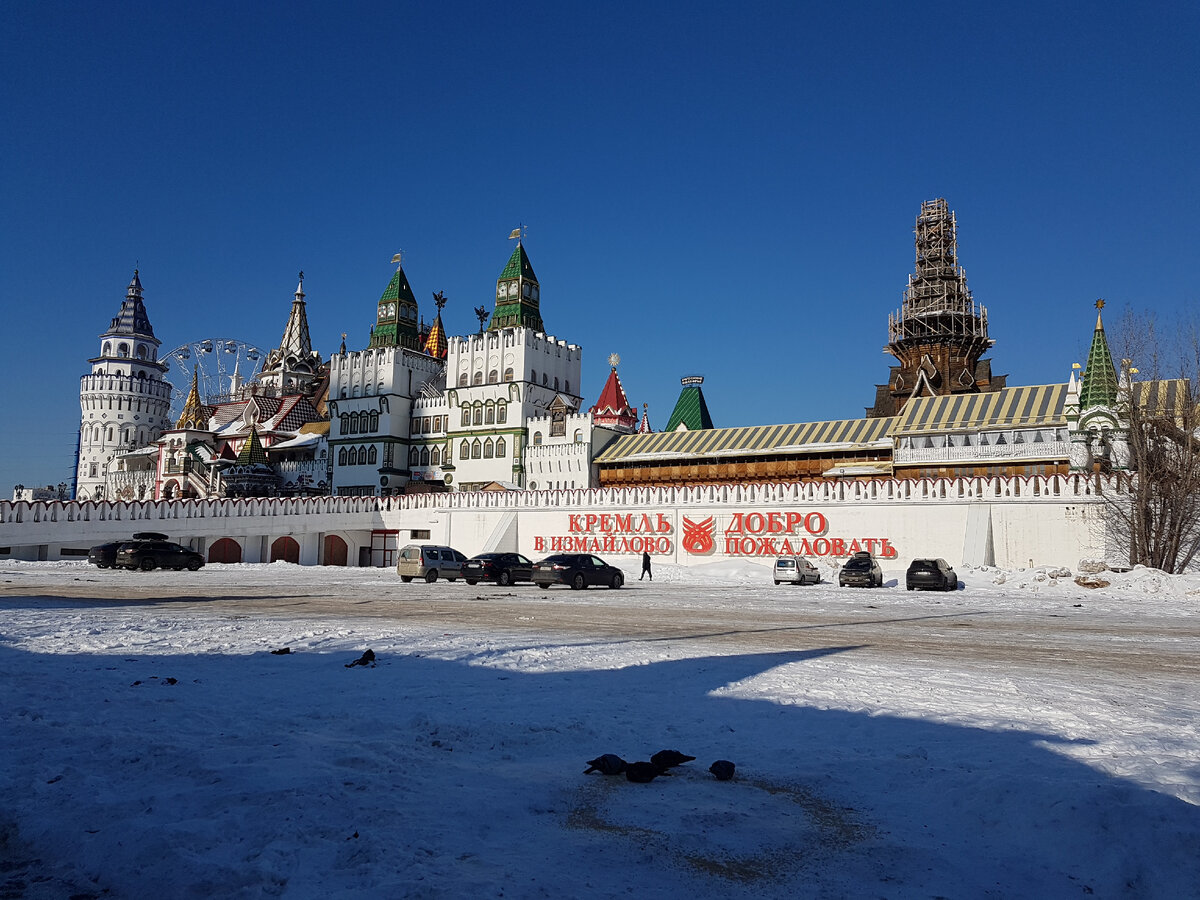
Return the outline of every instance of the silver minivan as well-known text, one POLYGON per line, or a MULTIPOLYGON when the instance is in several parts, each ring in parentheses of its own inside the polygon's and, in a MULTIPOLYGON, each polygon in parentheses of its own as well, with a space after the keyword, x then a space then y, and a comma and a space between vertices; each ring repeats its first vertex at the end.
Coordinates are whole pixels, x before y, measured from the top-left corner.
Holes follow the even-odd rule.
POLYGON ((807 583, 818 584, 821 580, 819 572, 815 566, 804 557, 779 557, 774 564, 773 575, 775 586, 785 582, 802 585, 807 583))
POLYGON ((405 584, 416 578, 421 578, 431 584, 441 577, 453 582, 460 576, 462 564, 468 559, 465 555, 451 547, 438 545, 408 545, 400 550, 397 565, 397 573, 405 584))

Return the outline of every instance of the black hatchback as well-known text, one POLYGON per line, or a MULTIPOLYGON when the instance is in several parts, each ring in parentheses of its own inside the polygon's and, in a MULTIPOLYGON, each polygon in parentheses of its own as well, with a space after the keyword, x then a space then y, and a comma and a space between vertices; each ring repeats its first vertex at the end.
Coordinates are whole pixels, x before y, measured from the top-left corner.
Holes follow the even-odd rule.
POLYGON ((950 591, 956 590, 958 581, 956 573, 944 559, 919 558, 913 560, 906 573, 906 586, 908 590, 920 589, 950 591))
POLYGON ((202 555, 173 542, 157 540, 140 541, 123 543, 117 551, 114 563, 115 567, 148 571, 159 567, 180 570, 184 568, 194 571, 204 566, 204 559, 202 555))
POLYGON ((503 587, 518 581, 532 581, 533 562, 521 554, 508 552, 490 552, 480 554, 462 563, 461 573, 467 584, 474 585, 481 581, 493 581, 503 587))
POLYGON ((624 581, 624 575, 622 570, 606 563, 598 557, 587 554, 556 554, 543 559, 533 567, 532 579, 541 589, 547 589, 553 584, 569 585, 576 590, 581 590, 589 586, 607 586, 614 589, 620 588, 624 581))

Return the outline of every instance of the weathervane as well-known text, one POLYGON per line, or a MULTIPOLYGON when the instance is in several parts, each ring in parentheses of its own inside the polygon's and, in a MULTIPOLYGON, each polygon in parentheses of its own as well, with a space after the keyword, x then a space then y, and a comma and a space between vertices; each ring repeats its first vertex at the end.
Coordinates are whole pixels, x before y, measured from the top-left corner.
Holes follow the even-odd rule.
POLYGON ((508 237, 509 240, 516 239, 520 244, 523 239, 523 235, 527 232, 527 228, 522 223, 515 229, 513 229, 508 237))
POLYGON ((442 290, 433 294, 434 302, 439 312, 443 309, 447 301, 442 290))
POLYGON ((403 251, 401 250, 392 256, 391 262, 396 264, 401 267, 402 264, 402 259, 403 251))
POLYGON ((614 352, 610 354, 608 358, 608 362, 613 370, 615 371, 620 362, 620 355, 614 352))
POLYGON ((485 322, 489 315, 486 307, 481 305, 481 306, 474 308, 474 313, 479 321, 480 327, 480 334, 483 333, 485 322))
POLYGON ((1098 310, 1102 310, 1105 305, 1105 301, 1102 299, 1098 299, 1095 303, 1095 305, 1098 310))
POLYGON ((303 270, 299 270, 299 281, 302 285, 304 278, 304 274, 303 270))

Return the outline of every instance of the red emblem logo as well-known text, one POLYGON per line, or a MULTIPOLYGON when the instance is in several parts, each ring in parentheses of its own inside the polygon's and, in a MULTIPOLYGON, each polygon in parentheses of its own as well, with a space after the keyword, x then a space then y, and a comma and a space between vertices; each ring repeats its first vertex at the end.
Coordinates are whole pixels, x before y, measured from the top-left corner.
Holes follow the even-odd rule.
POLYGON ((686 517, 682 517, 682 527, 683 531, 682 546, 690 554, 701 555, 711 553, 714 546, 713 539, 715 524, 715 518, 711 516, 699 522, 694 522, 686 517))

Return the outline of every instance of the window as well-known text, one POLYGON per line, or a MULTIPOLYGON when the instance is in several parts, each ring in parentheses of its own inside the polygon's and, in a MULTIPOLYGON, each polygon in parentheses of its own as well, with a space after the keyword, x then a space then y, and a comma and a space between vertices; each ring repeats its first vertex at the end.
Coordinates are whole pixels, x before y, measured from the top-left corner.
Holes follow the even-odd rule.
POLYGON ((470 447, 468 441, 464 440, 460 446, 460 460, 466 460, 470 458, 470 447))
POLYGON ((472 385, 483 385, 483 371, 479 371, 474 373, 472 380, 472 385))
POLYGON ((144 345, 137 345, 137 358, 141 360, 146 360, 146 349, 144 345))
POLYGON ((373 444, 367 452, 367 463, 373 465, 377 464, 377 449, 373 444))
POLYGON ((379 412, 372 412, 370 416, 370 431, 374 432, 378 431, 379 425, 379 412))
POLYGON ((484 418, 485 424, 494 424, 495 420, 495 405, 490 401, 485 405, 484 418))
POLYGON ((493 369, 488 374, 488 383, 493 384, 498 382, 499 378, 497 370, 493 369))
POLYGON ((430 451, 428 447, 425 447, 420 450, 420 457, 419 461, 421 466, 426 466, 430 464, 430 451))
POLYGON ((477 439, 472 442, 471 449, 471 458, 476 459, 480 459, 482 455, 482 443, 477 439))
POLYGON ((482 405, 477 405, 474 409, 474 413, 473 420, 475 425, 483 425, 483 409, 482 405))
POLYGON ((494 450, 493 440, 489 439, 484 443, 483 450, 483 459, 489 459, 493 458, 494 450))
POLYGON ((91 462, 89 472, 90 477, 96 477, 98 474, 98 464, 95 462, 91 462))
POLYGON ((555 376, 553 383, 554 390, 557 391, 559 390, 559 379, 555 376))
POLYGON ((412 467, 420 464, 420 450, 415 446, 410 449, 409 456, 409 466, 412 467))
POLYGON ((504 374, 503 379, 505 382, 509 382, 513 381, 514 372, 512 367, 509 367, 504 370, 504 374))
POLYGON ((583 434, 581 429, 577 429, 574 433, 574 443, 583 443, 583 434))
POLYGON ((434 446, 430 452, 430 464, 435 466, 440 465, 441 459, 440 447, 434 446))
POLYGON ((571 393, 571 388, 570 381, 566 379, 565 384, 565 392, 569 394, 571 393))
POLYGON ((122 342, 118 346, 118 357, 125 358, 129 357, 129 348, 128 344, 122 342))
POLYGON ((431 417, 427 416, 422 418, 422 430, 425 432, 429 432, 433 429, 431 428, 432 422, 431 417))
POLYGON ((553 414, 550 430, 550 436, 565 436, 565 426, 564 415, 560 411, 553 414))
POLYGON ((471 423, 471 413, 470 408, 464 406, 462 409, 461 426, 469 426, 471 423))
POLYGON ((495 458, 504 458, 506 454, 506 443, 504 438, 497 438, 495 446, 495 458))
POLYGON ((542 385, 544 386, 548 385, 549 380, 548 375, 545 371, 542 375, 542 385))
POLYGON ((340 448, 338 455, 338 465, 343 466, 347 465, 347 450, 344 448, 340 448))
POLYGON ((532 441, 534 445, 541 445, 542 441, 542 434, 540 431, 536 431, 533 436, 533 441, 532 441))
POLYGON ((420 418, 413 418, 410 422, 410 434, 415 434, 420 432, 420 418))
POLYGON ((530 382, 536 384, 537 380, 537 375, 536 370, 531 369, 531 374, 530 378, 530 382))
POLYGON ((497 422, 500 424, 505 424, 507 417, 507 403, 499 403, 497 406, 497 422))

